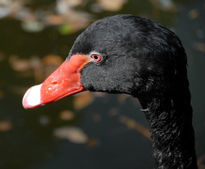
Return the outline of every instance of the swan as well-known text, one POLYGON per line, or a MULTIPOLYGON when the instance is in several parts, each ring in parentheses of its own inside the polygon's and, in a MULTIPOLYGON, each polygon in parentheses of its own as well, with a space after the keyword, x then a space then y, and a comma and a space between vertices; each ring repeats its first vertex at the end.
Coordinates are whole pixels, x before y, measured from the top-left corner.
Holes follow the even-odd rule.
POLYGON ((189 84, 187 76, 187 56, 180 40, 173 32, 156 22, 149 19, 143 18, 128 14, 124 14, 104 18, 93 23, 83 32, 76 39, 66 59, 58 69, 53 73, 42 83, 29 88, 25 94, 22 101, 24 108, 34 108, 58 100, 62 98, 85 90, 112 93, 125 93, 138 98, 150 127, 153 150, 153 154, 155 161, 155 168, 160 169, 197 169, 194 134, 194 130, 192 124, 192 108, 190 102, 190 98, 189 84))

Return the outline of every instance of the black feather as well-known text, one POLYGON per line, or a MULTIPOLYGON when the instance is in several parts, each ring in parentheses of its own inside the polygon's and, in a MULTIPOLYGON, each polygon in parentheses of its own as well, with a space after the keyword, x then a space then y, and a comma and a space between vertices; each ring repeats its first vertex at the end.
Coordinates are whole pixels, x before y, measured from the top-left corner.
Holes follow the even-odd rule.
POLYGON ((186 67, 187 63, 187 58, 183 47, 179 39, 174 33, 158 23, 151 20, 131 15, 115 15, 117 16, 108 17, 95 22, 82 33, 76 40, 70 52, 69 56, 79 53, 88 54, 93 51, 100 53, 104 61, 100 64, 91 63, 86 65, 81 72, 81 79, 83 86, 92 91, 102 91, 112 93, 126 93, 138 98, 143 108, 146 109, 145 115, 150 125, 152 136, 154 156, 156 163, 156 168, 161 169, 197 169, 194 142, 194 131, 192 125, 192 108, 190 102, 190 97, 189 86, 186 67))

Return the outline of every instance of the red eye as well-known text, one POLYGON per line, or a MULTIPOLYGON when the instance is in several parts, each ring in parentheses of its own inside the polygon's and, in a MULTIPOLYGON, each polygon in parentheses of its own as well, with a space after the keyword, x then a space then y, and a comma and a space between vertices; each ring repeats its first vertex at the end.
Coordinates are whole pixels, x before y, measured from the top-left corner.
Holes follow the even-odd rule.
POLYGON ((102 58, 99 54, 93 54, 90 56, 93 60, 94 61, 98 63, 101 62, 102 58))

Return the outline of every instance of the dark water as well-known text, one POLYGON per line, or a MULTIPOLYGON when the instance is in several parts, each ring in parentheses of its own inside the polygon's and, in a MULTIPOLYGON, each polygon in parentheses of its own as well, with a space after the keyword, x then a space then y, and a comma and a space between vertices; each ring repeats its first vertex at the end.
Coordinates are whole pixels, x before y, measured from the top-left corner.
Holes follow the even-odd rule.
MULTIPOLYGON (((74 32, 72 34, 62 35, 57 26, 49 26, 41 31, 33 33, 28 32, 22 29, 22 21, 9 17, 0 19, 0 111, 0 169, 105 169, 121 169, 152 168, 153 164, 151 143, 149 139, 136 129, 130 129, 128 124, 123 123, 122 119, 126 117, 147 128, 148 126, 143 114, 139 109, 139 105, 130 97, 115 95, 94 96, 94 101, 87 106, 79 110, 75 105, 75 101, 74 97, 70 97, 43 107, 32 110, 25 110, 22 108, 21 101, 24 91, 30 86, 42 81, 48 73, 56 65, 44 67, 47 62, 52 63, 49 59, 46 61, 45 56, 50 55, 55 55, 55 61, 61 58, 64 59, 80 31, 74 32), (81 144, 54 136, 54 130, 65 126, 74 126, 84 131, 89 139, 87 143, 81 144), (74 116, 71 120, 67 120, 60 118, 60 113, 65 110, 69 110, 75 112, 74 116), (31 68, 21 68, 30 65, 31 68), (38 63, 45 65, 38 67, 38 63)), ((205 154, 205 88, 205 80, 204 76, 205 68, 205 50, 203 45, 205 42, 205 4, 204 0, 172 2, 177 9, 161 9, 151 1, 141 1, 129 0, 120 11, 114 12, 108 12, 94 13, 95 19, 118 13, 130 13, 150 17, 173 29, 181 39, 188 54, 190 87, 192 95, 192 100, 194 112, 194 124, 196 135, 196 146, 198 158, 202 158, 205 154)), ((49 6, 56 5, 53 1, 49 0, 39 1, 34 1, 28 6, 35 9, 45 9, 49 6)), ((93 1, 81 7, 85 10, 93 13, 89 7, 93 1)))

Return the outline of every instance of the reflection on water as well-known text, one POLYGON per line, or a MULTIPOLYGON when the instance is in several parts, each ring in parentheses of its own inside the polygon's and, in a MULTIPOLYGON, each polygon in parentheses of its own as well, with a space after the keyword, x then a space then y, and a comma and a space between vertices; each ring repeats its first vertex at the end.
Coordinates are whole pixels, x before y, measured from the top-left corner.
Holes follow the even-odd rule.
POLYGON ((71 168, 75 169, 128 168, 149 168, 153 166, 150 137, 146 121, 143 115, 137 108, 139 104, 131 97, 124 95, 108 95, 100 93, 91 94, 87 92, 81 95, 70 97, 49 105, 32 110, 24 110, 21 105, 22 95, 29 86, 39 83, 61 64, 67 55, 77 35, 94 20, 119 13, 130 13, 155 19, 161 23, 174 29, 182 40, 188 52, 190 63, 190 76, 194 110, 196 111, 194 118, 196 130, 196 146, 200 159, 200 163, 202 167, 205 151, 205 139, 204 135, 205 123, 204 107, 203 102, 205 98, 200 94, 204 92, 204 79, 200 73, 204 71, 205 35, 205 26, 203 21, 205 8, 204 0, 188 1, 157 0, 138 1, 134 0, 73 0, 69 1, 61 0, 54 2, 50 0, 39 1, 11 0, 0 0, 0 7, 0 110, 0 168, 17 169, 26 169, 30 168, 39 169, 71 168))

